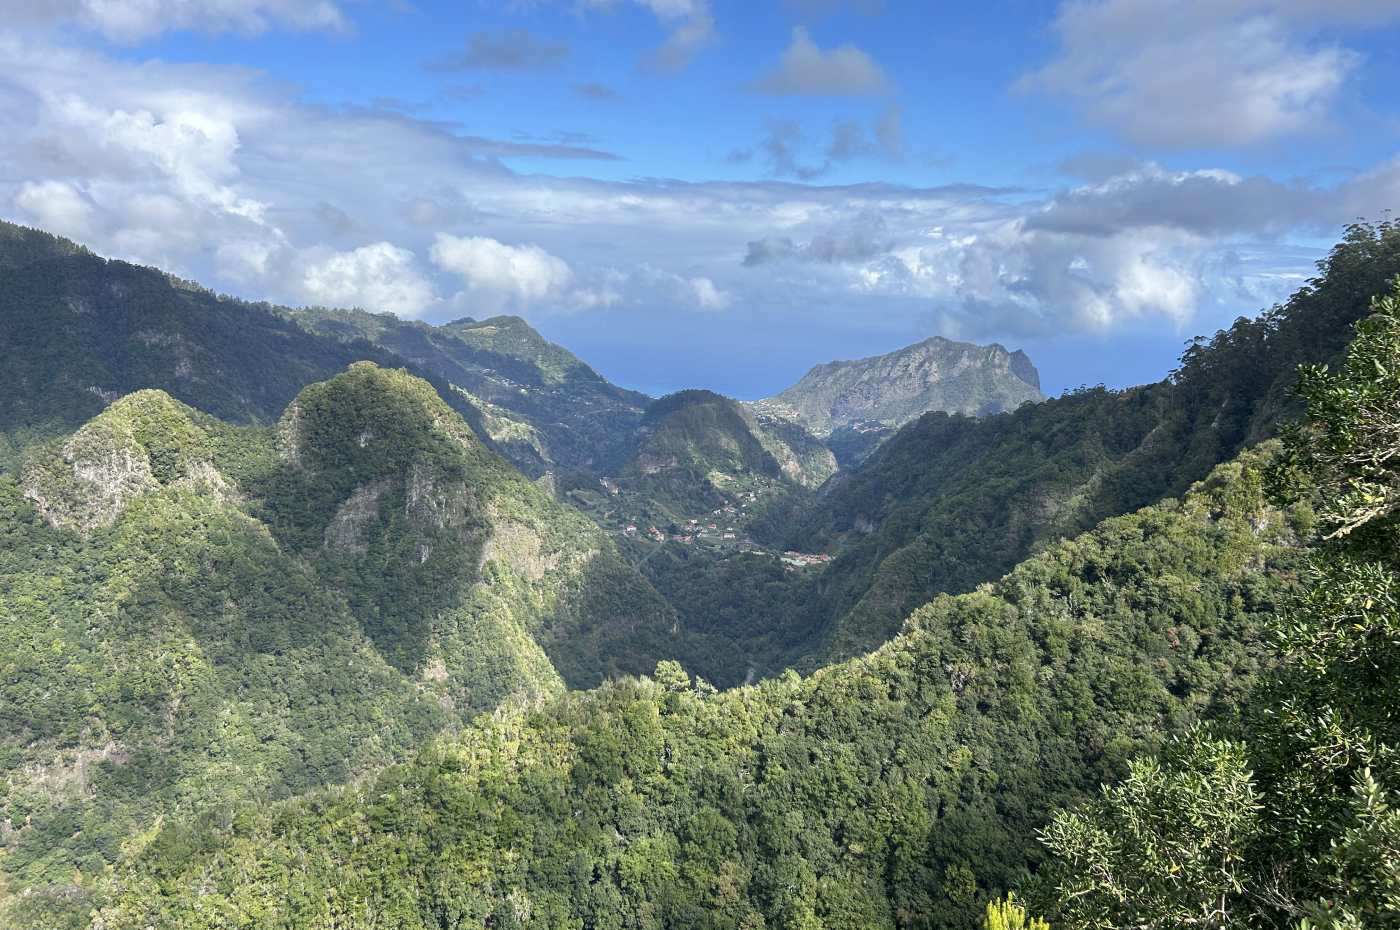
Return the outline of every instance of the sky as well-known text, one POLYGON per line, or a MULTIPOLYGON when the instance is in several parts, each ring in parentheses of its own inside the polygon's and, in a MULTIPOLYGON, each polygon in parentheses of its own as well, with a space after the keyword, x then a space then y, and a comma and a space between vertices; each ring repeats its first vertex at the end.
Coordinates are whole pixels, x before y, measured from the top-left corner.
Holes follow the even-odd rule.
POLYGON ((986 0, 977 4, 848 0, 0 0, 0 217, 68 236, 103 254, 160 267, 228 294, 294 305, 353 306, 433 322, 516 313, 618 383, 654 394, 701 386, 746 399, 777 393, 818 362, 877 354, 936 335, 1026 349, 1050 394, 1086 384, 1129 385, 1163 378, 1186 341, 1286 299, 1354 219, 1381 219, 1400 202, 1400 0, 986 0))

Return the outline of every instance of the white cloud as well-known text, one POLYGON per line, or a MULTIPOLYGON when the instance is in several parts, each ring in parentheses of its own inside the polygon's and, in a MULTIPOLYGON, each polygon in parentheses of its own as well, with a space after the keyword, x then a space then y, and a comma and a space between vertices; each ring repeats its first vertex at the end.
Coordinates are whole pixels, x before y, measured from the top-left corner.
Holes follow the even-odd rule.
POLYGON ((777 69, 751 83, 749 88, 761 93, 777 95, 850 96, 879 94, 890 90, 890 83, 880 68, 867 53, 851 45, 845 45, 826 51, 818 47, 804 27, 797 27, 777 69))
POLYGON ((0 18, 14 25, 74 22, 116 41, 135 42, 169 31, 188 29, 210 32, 260 33, 276 26, 305 30, 346 30, 350 25, 339 6, 331 0, 0 0, 0 18))
POLYGON ((511 246, 488 237, 459 237, 439 233, 430 252, 435 265, 462 278, 474 296, 482 296, 502 304, 523 306, 561 296, 573 284, 574 275, 568 263, 535 245, 511 246))
MULTIPOLYGON (((1215 170, 1175 171, 1149 164, 1123 164, 1094 173, 1094 183, 1058 192, 1001 191, 969 185, 924 189, 880 184, 828 186, 767 182, 601 181, 512 172, 474 140, 404 114, 309 107, 243 69, 150 62, 135 64, 88 52, 0 39, 0 214, 75 235, 102 253, 156 264, 224 291, 284 302, 350 303, 437 319, 481 306, 596 315, 604 321, 641 320, 662 341, 668 320, 713 310, 707 324, 743 340, 742 326, 801 327, 804 333, 842 325, 879 326, 936 315, 948 329, 997 338, 1118 326, 1134 319, 1197 320, 1196 314, 1257 309, 1294 284, 1287 274, 1311 259, 1287 237, 1324 235, 1400 196, 1400 159, 1332 186, 1287 183, 1215 170)), ((861 140, 837 151, 875 149, 875 134, 867 124, 861 140)), ((826 157, 821 138, 798 165, 826 157)))
POLYGON ((716 286, 712 280, 706 277, 697 277, 689 279, 688 283, 698 307, 705 310, 722 310, 728 308, 732 302, 732 296, 716 286))
POLYGON ((22 184, 14 199, 15 205, 42 228, 68 237, 79 238, 86 236, 91 230, 93 207, 74 186, 60 181, 46 180, 37 182, 27 181, 22 184))
POLYGON ((1400 16, 1397 0, 1340 0, 1225 0, 1209 3, 1180 3, 1175 0, 1073 0, 1062 4, 1054 25, 1061 44, 1059 55, 1046 66, 1024 77, 1017 86, 1068 98, 1091 119, 1139 143, 1176 146, 1235 146, 1318 129, 1325 122, 1338 93, 1362 60, 1357 52, 1313 38, 1318 25, 1370 25, 1400 16))
POLYGON ((435 301, 431 286, 419 273, 413 253, 385 241, 338 253, 310 265, 304 272, 302 288, 308 299, 321 305, 358 307, 377 312, 387 311, 408 318, 422 316, 430 310, 435 301))

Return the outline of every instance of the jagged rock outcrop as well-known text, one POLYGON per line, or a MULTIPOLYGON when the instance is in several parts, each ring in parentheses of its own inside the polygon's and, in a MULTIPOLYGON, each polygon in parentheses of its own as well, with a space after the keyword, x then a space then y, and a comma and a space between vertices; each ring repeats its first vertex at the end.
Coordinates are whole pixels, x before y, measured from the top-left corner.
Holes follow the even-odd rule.
POLYGON ((1025 352, 1010 351, 999 345, 980 346, 936 337, 885 355, 853 361, 836 361, 814 367, 799 382, 776 396, 751 405, 759 413, 793 420, 823 439, 841 428, 863 426, 897 428, 932 410, 980 416, 1011 410, 1026 402, 1043 400, 1038 373, 1025 352))
POLYGON ((168 486, 201 486, 220 494, 229 487, 211 461, 207 434, 194 422, 195 412, 160 390, 144 390, 122 398, 47 454, 38 456, 22 475, 24 494, 51 525, 87 532, 111 525, 133 499, 168 486))

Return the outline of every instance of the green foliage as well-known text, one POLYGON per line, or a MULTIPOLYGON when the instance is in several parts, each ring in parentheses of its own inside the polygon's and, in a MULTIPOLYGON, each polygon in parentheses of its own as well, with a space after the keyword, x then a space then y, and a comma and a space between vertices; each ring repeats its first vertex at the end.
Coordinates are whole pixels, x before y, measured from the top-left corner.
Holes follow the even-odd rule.
POLYGON ((1147 928, 1230 927, 1242 921, 1231 905, 1243 895, 1249 876, 1246 851, 1259 832, 1260 803, 1243 746, 1196 733, 1170 745, 1160 759, 1135 759, 1122 783, 1105 788, 1101 799, 1078 810, 1058 813, 1041 838, 1056 859, 1041 880, 1049 882, 1061 902, 1058 921, 1067 926, 1105 930, 1126 926, 1147 928))
MULTIPOLYGON (((151 391, 116 404, 73 436, 35 448, 20 481, 0 476, 0 920, 22 927, 502 927, 927 928, 1028 920, 1015 904, 985 905, 1033 876, 1072 897, 1035 908, 1061 926, 1217 924, 1395 926, 1397 844, 1394 680, 1400 671, 1394 458, 1371 453, 1395 435, 1400 327, 1369 321, 1343 370, 1304 375, 1314 422, 1286 442, 1237 455, 1290 414, 1291 365, 1334 356, 1365 295, 1400 264, 1400 233, 1385 225, 1355 228, 1311 284, 1285 306, 1189 349, 1172 381, 1124 393, 1090 390, 987 421, 929 415, 829 492, 800 539, 850 547, 826 576, 794 579, 769 558, 696 560, 666 546, 642 567, 686 608, 674 613, 600 530, 498 461, 454 411, 479 409, 459 390, 449 402, 408 373, 366 364, 302 391, 275 428, 228 426, 151 391), (898 632, 867 656, 722 692, 707 684, 704 666, 763 674, 802 654, 854 652, 898 632), (1333 538, 1304 566, 1298 540, 1316 530, 1333 538), (1265 495, 1266 476, 1296 489, 1286 508, 1265 495)), ((333 356, 360 337, 426 340, 439 364, 471 368, 467 349, 375 316, 326 312, 320 319, 350 327, 331 340, 271 322, 172 280, 25 237, 0 267, 21 292, 58 267, 93 279, 44 307, 90 336, 84 301, 127 274, 154 306, 202 320, 224 339, 236 322, 333 356)), ((659 403, 642 444, 695 487, 722 463, 780 482, 781 462, 741 407, 697 394, 659 403)), ((98 350, 82 340, 58 377, 32 369, 5 433, 28 441, 76 412, 69 378, 98 350), (55 385, 52 409, 34 398, 55 385)), ((579 373, 509 322, 487 321, 456 341, 515 362, 541 398, 579 373)), ((270 423, 276 413, 215 377, 200 387, 240 419, 270 423)), ((141 336, 133 356, 179 367, 163 338, 141 336)), ((178 348, 218 346, 177 320, 178 348)))
POLYGON ((1018 904, 1014 895, 1010 894, 1004 899, 988 902, 982 930, 1050 930, 1049 924, 1042 919, 1030 916, 1025 908, 1018 904))
MULTIPOLYGON (((301 393, 276 429, 229 427, 153 390, 122 398, 67 440, 41 450, 19 480, 0 478, 0 823, 0 924, 53 927, 84 913, 94 877, 163 817, 214 814, 236 801, 263 802, 358 778, 411 755, 429 736, 456 728, 505 700, 526 701, 652 666, 663 654, 675 619, 653 589, 622 560, 602 530, 552 500, 486 449, 425 381, 364 362, 301 393)), ((195 848, 182 827, 156 841, 169 854, 195 848)))
POLYGON ((482 924, 529 927, 929 927, 971 925, 983 919, 986 902, 1027 875, 1040 857, 1026 841, 1053 806, 1082 798, 1134 754, 1207 718, 1225 717, 1258 668, 1260 630, 1288 586, 1282 570, 1293 563, 1293 522, 1267 504, 1259 487, 1266 454, 1224 467, 1186 499, 1107 522, 1092 534, 1055 546, 982 592, 939 599, 915 614, 905 632, 877 652, 804 678, 792 674, 721 693, 671 663, 658 666, 654 680, 625 680, 493 715, 360 786, 204 823, 191 832, 168 828, 120 869, 101 914, 104 927, 433 927, 482 924))
POLYGON ((803 606, 818 596, 811 574, 789 571, 776 556, 761 553, 719 552, 671 543, 647 555, 637 566, 673 607, 685 635, 674 644, 672 654, 698 675, 722 687, 736 686, 748 680, 775 675, 795 663, 808 643, 803 606))
MULTIPOLYGON (((1373 305, 1374 314, 1359 323, 1349 356, 1335 374, 1323 366, 1305 366, 1300 373, 1299 391, 1308 402, 1309 425, 1291 435, 1294 458, 1288 464, 1292 469, 1303 471, 1315 485, 1322 504, 1318 513, 1331 538, 1345 537, 1368 526, 1378 526, 1400 508, 1400 472, 1393 463, 1400 454, 1400 420, 1394 413, 1400 405, 1400 365, 1395 364, 1400 337, 1400 278, 1395 293, 1382 296, 1373 305)), ((1389 540, 1382 537, 1373 540, 1382 550, 1389 540)))
POLYGON ((757 422, 738 403, 709 391, 689 390, 662 397, 647 408, 635 453, 621 474, 627 488, 641 493, 680 514, 703 514, 728 502, 722 486, 727 479, 758 477, 777 481, 782 478, 782 468, 763 443, 757 422))
MULTIPOLYGON (((1370 302, 1400 270, 1400 226, 1387 222, 1352 226, 1309 283, 1282 305, 1188 346, 1179 369, 1169 381, 1123 391, 1088 389, 983 420, 931 413, 897 433, 860 468, 841 479, 788 534, 790 543, 842 549, 822 584, 831 595, 807 624, 817 631, 816 658, 852 656, 883 642, 912 610, 940 592, 965 591, 994 578, 1053 540, 1075 535, 1105 519, 1177 494, 1247 446, 1271 435, 1296 415, 1297 366, 1333 361, 1343 353, 1352 336, 1352 325, 1370 313, 1370 302)), ((1359 369, 1350 376, 1355 386, 1377 382, 1370 390, 1383 392, 1399 376, 1389 362, 1382 362, 1387 376, 1359 369)), ((1383 493, 1369 482, 1355 493, 1383 493)))
POLYGON ((549 470, 583 470, 610 474, 626 458, 648 397, 612 385, 568 351, 549 342, 518 317, 502 316, 480 321, 465 319, 438 326, 363 311, 314 308, 286 313, 289 320, 314 333, 346 341, 364 341, 408 360, 459 388, 480 412, 481 422, 472 422, 479 433, 490 436, 501 453, 528 475, 537 476, 549 470), (529 430, 504 425, 508 419, 529 430))
POLYGON ((1214 926, 1293 925, 1346 928, 1400 927, 1400 825, 1394 785, 1400 784, 1400 708, 1394 684, 1400 674, 1400 524, 1393 496, 1400 476, 1394 441, 1400 434, 1400 382, 1388 374, 1400 364, 1400 301, 1388 296, 1377 300, 1340 369, 1304 368, 1299 387, 1308 404, 1308 423, 1288 433, 1286 452, 1272 470, 1273 484, 1289 500, 1316 499, 1320 545, 1311 553, 1303 590, 1281 611, 1274 628, 1279 664, 1248 700, 1235 742, 1199 742, 1212 751, 1134 764, 1129 782, 1107 790, 1103 803, 1059 816, 1044 838, 1055 854, 1056 924, 1067 927, 1180 926, 1188 919, 1214 926), (1181 865, 1182 887, 1162 879, 1181 865))

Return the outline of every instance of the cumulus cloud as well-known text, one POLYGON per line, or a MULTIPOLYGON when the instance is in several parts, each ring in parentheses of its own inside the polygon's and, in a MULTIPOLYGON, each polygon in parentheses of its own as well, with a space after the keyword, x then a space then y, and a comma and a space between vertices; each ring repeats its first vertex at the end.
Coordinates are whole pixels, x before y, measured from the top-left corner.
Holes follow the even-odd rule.
POLYGON ((565 44, 545 41, 522 29, 511 29, 499 33, 477 32, 467 38, 465 49, 432 60, 428 66, 430 70, 441 71, 490 70, 509 71, 541 70, 559 65, 569 56, 569 47, 565 44))
POLYGON ((1331 212, 1322 200, 1336 194, 1297 183, 1286 184, 1264 177, 1245 177, 1223 170, 1169 171, 1150 163, 1129 168, 1096 183, 1064 192, 1027 220, 1027 229, 1104 236, 1118 230, 1155 226, 1168 226, 1201 235, 1217 236, 1245 232, 1274 235, 1331 212))
POLYGON ((1394 0, 1325 2, 1318 0, 1228 0, 1224 2, 1182 4, 1169 0, 1085 0, 1063 3, 1053 26, 1061 44, 1057 58, 1019 81, 1018 87, 1065 97, 1092 119, 1139 143, 1175 146, 1233 146, 1311 130, 1324 123, 1339 91, 1359 65, 1358 53, 1315 37, 1318 25, 1371 25, 1400 17, 1400 4, 1394 0))
POLYGON ((305 271, 301 286, 310 301, 321 305, 358 307, 377 312, 387 311, 402 317, 413 318, 427 314, 435 301, 431 285, 420 275, 414 254, 385 241, 334 254, 310 265, 305 271))
POLYGON ((921 297, 962 308, 962 313, 944 313, 964 332, 974 335, 1010 330, 1040 335, 1065 329, 1102 330, 1131 319, 1155 316, 1184 324, 1199 308, 1207 284, 1203 272, 1208 243, 1186 232, 1165 228, 1125 231, 1101 238, 1028 230, 1025 220, 1018 218, 958 236, 935 230, 860 269, 862 288, 878 293, 921 297))
POLYGON ((536 245, 512 246, 484 236, 461 237, 439 233, 430 252, 435 265, 462 278, 472 293, 500 305, 526 305, 562 295, 573 283, 574 275, 568 263, 536 245))
POLYGON ((72 22, 120 42, 135 42, 169 31, 190 29, 211 32, 231 32, 257 34, 278 26, 304 30, 348 30, 349 22, 338 4, 330 0, 161 0, 0 0, 0 19, 14 25, 45 25, 61 22, 72 22))
POLYGON ((46 180, 37 182, 25 181, 20 187, 14 199, 15 205, 29 218, 44 229, 73 238, 81 238, 90 233, 93 207, 73 185, 60 181, 46 180))
POLYGON ((706 277, 689 278, 688 284, 694 297, 695 304, 700 308, 706 310, 722 310, 728 308, 732 302, 732 296, 717 287, 713 281, 706 277))
POLYGON ((826 51, 817 46, 803 26, 793 30, 792 42, 783 54, 777 69, 750 83, 748 88, 760 93, 776 95, 839 96, 859 96, 886 93, 891 86, 883 71, 867 53, 851 45, 845 45, 826 51))
POLYGON ((810 262, 825 264, 842 264, 866 261, 889 252, 894 247, 885 221, 881 215, 868 213, 853 218, 847 223, 814 236, 809 241, 799 242, 787 236, 766 238, 749 242, 743 265, 752 268, 783 261, 810 262))

